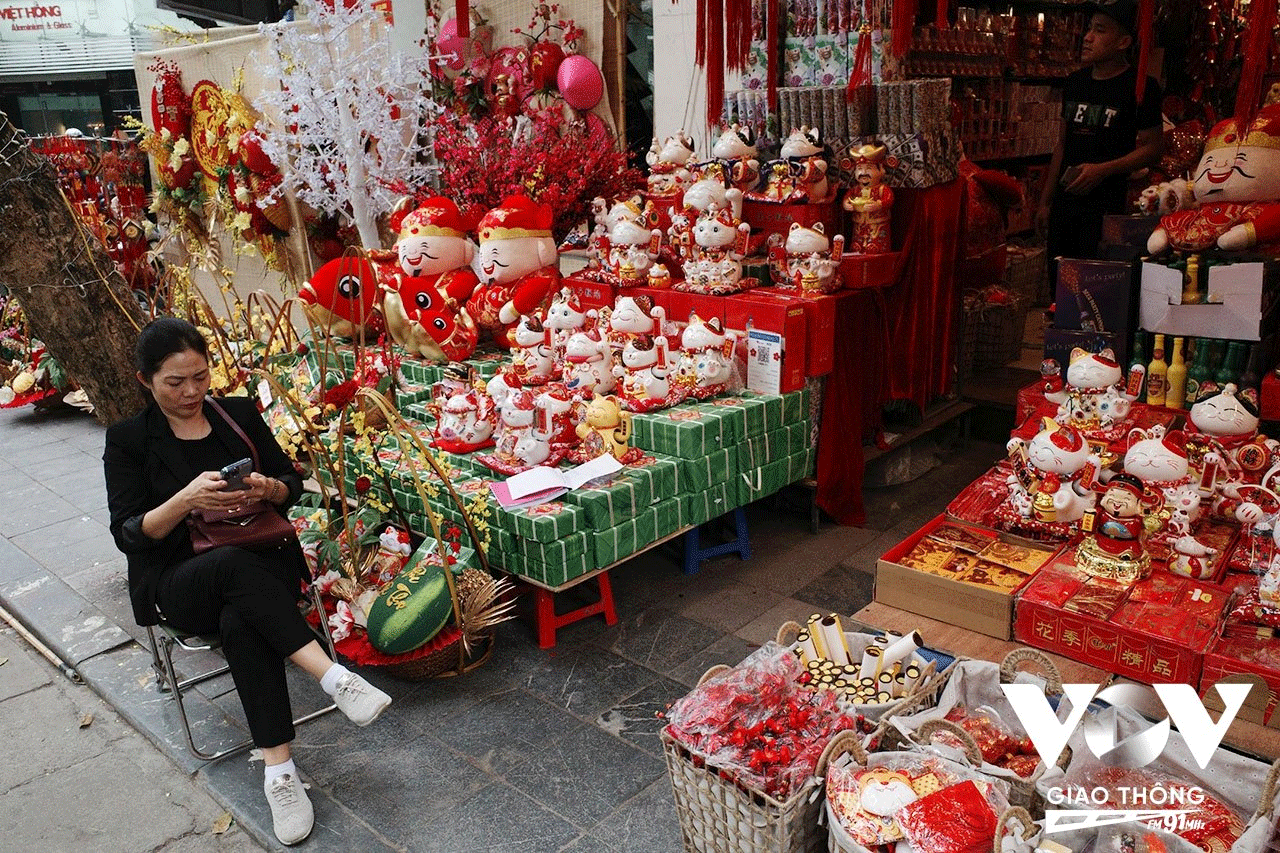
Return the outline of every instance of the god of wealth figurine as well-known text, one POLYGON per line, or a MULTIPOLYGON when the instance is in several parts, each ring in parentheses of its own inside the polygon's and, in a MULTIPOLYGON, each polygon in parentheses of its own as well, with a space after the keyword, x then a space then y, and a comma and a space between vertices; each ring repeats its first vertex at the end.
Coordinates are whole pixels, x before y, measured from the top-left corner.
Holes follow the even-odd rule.
POLYGON ((866 144, 850 151, 853 160, 856 185, 846 193, 842 205, 845 210, 853 214, 853 228, 852 239, 847 251, 852 254, 883 254, 891 251, 890 220, 894 196, 893 191, 883 184, 888 150, 884 146, 866 144))
POLYGON ((1090 575, 1122 582, 1132 582, 1147 576, 1150 571, 1150 557, 1145 548, 1145 537, 1161 523, 1155 514, 1144 514, 1144 504, 1148 499, 1148 494, 1142 481, 1133 475, 1121 473, 1111 478, 1095 508, 1086 511, 1080 526, 1087 534, 1078 547, 1075 560, 1078 568, 1090 575))

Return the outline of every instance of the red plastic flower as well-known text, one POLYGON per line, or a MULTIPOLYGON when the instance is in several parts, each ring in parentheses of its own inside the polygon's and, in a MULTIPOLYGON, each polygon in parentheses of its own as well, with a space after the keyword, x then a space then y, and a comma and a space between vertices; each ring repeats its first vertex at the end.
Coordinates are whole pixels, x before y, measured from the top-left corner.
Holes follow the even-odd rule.
POLYGON ((355 489, 358 494, 362 495, 368 492, 372 488, 372 483, 369 477, 361 475, 355 480, 355 489))

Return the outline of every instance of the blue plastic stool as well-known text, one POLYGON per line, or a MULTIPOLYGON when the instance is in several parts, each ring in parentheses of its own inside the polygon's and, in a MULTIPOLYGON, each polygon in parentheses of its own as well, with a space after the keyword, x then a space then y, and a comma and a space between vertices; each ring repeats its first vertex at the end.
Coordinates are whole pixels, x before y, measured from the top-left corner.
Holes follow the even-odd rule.
POLYGON ((742 507, 733 510, 736 537, 730 541, 705 548, 701 547, 700 526, 693 526, 684 536, 684 557, 683 572, 687 575, 696 574, 704 560, 736 552, 743 561, 750 560, 751 556, 746 517, 742 507))

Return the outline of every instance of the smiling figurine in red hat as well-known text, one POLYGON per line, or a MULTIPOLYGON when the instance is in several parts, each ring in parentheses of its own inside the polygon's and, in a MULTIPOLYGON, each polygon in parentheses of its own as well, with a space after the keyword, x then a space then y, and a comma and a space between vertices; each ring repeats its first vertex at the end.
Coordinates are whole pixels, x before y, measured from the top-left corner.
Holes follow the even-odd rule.
POLYGON ((468 303, 468 308, 482 331, 492 336, 498 346, 509 350, 514 344, 512 333, 521 315, 532 315, 559 286, 558 252, 551 228, 554 214, 550 207, 536 203, 525 194, 508 196, 500 206, 491 210, 481 219, 478 227, 479 249, 476 265, 481 284, 468 303))
POLYGON ((1194 176, 1195 208, 1176 212, 1162 217, 1160 226, 1149 238, 1147 248, 1154 255, 1171 249, 1198 252, 1213 248, 1231 251, 1280 245, 1280 103, 1262 108, 1252 121, 1243 125, 1234 118, 1224 120, 1213 128, 1194 176))

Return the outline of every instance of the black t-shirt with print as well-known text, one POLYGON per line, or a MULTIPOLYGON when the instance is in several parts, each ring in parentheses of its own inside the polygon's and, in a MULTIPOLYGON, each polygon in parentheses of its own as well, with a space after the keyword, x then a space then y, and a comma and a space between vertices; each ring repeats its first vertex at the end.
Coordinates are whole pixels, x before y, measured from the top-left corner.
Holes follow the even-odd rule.
MULTIPOLYGON (((1092 69, 1087 67, 1069 75, 1063 86, 1063 115, 1066 125, 1063 165, 1065 170, 1075 165, 1113 160, 1135 151, 1137 132, 1162 126, 1161 91, 1156 79, 1148 77, 1142 103, 1135 103, 1136 70, 1131 67, 1115 77, 1100 80, 1092 78, 1092 69)), ((1088 195, 1077 199, 1122 205, 1126 189, 1127 175, 1117 175, 1107 179, 1088 195)), ((1072 198, 1064 193, 1059 193, 1059 198, 1072 198)))

